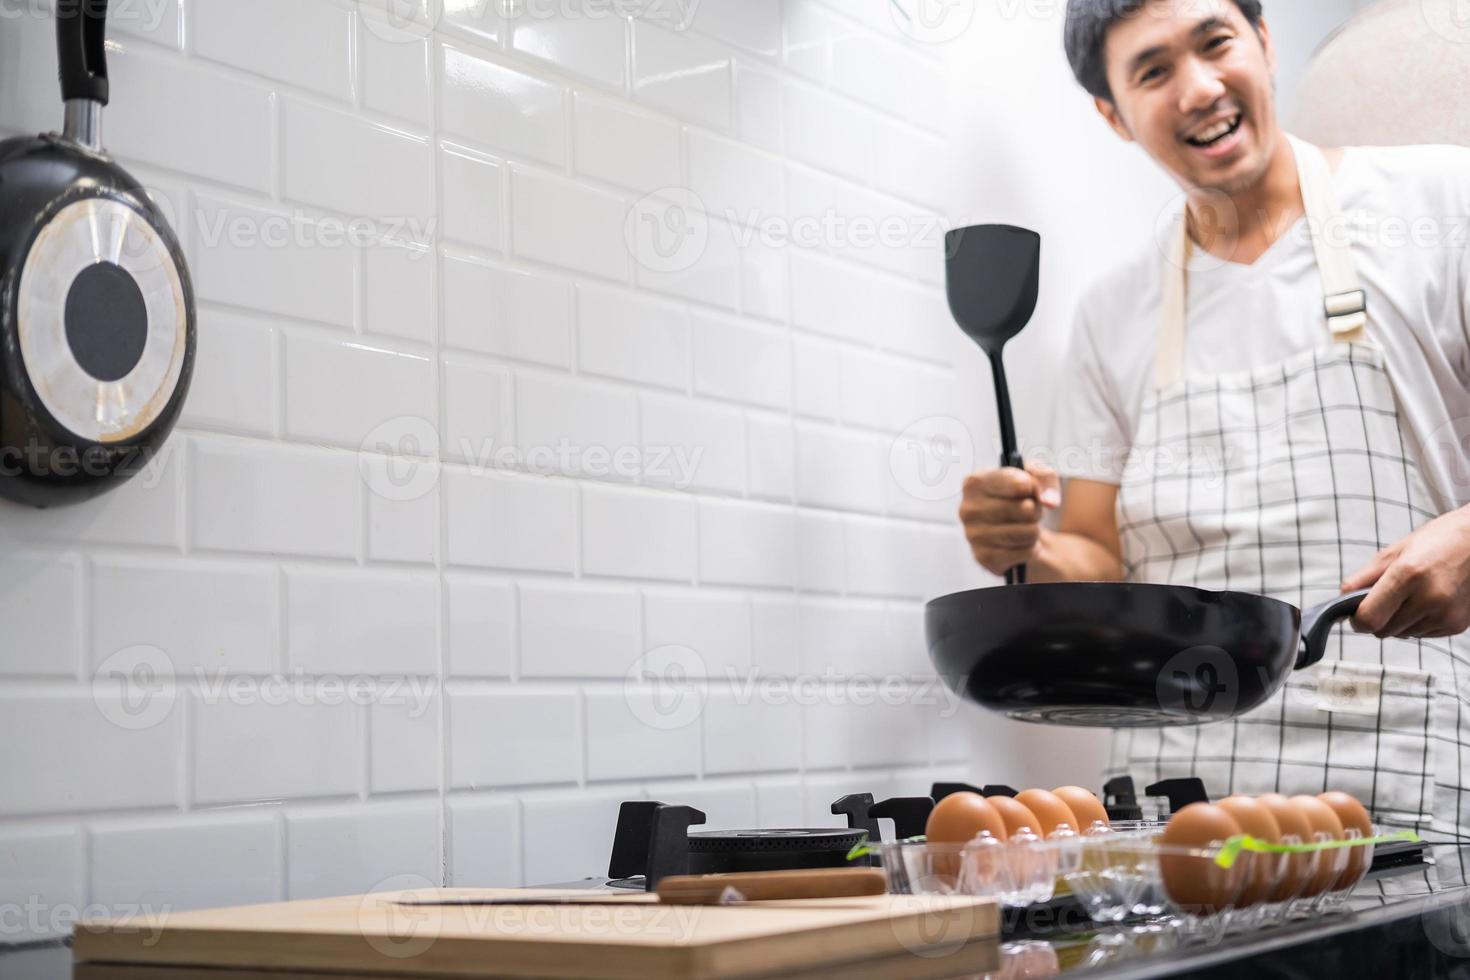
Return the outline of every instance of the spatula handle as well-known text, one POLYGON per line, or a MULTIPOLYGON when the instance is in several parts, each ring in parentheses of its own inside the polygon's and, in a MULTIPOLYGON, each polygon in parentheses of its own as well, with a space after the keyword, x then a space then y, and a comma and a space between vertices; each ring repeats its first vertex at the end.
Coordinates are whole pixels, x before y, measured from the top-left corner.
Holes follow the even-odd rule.
MULTIPOLYGON (((1007 571, 1005 577, 1007 585, 1027 584, 1027 567, 1024 563, 1007 571)), ((1018 450, 1013 449, 1002 455, 1001 466, 1008 468, 1026 469, 1024 460, 1018 450)))
MULTIPOLYGON (((1001 351, 997 349, 988 353, 992 371, 997 405, 1002 451, 1000 466, 1025 470, 1024 460, 1019 450, 1007 380, 1001 351)), ((1005 578, 1008 585, 1026 584, 1026 568, 1023 564, 1006 572, 1005 578)))

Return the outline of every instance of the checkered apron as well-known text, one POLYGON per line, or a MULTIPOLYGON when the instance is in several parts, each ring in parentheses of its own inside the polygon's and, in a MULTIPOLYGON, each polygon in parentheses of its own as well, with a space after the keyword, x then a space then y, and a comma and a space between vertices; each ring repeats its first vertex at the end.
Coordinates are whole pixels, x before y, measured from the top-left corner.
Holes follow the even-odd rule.
MULTIPOLYGON (((1156 390, 1147 399, 1120 489, 1119 520, 1128 579, 1254 593, 1307 608, 1337 596, 1343 579, 1438 514, 1426 482, 1407 448, 1382 355, 1367 333, 1366 296, 1361 292, 1348 243, 1315 233, 1337 214, 1328 164, 1318 149, 1292 137, 1335 345, 1245 372, 1200 378, 1182 378, 1189 241, 1181 211, 1168 271, 1156 390)), ((1380 825, 1415 830, 1434 844, 1441 883, 1464 881, 1466 864, 1455 846, 1470 836, 1465 786, 1470 785, 1470 754, 1464 748, 1470 687, 1470 643, 1465 636, 1441 640, 1380 640, 1339 627, 1321 664, 1292 674, 1284 690, 1238 719, 1201 726, 1120 730, 1114 735, 1108 775, 1131 774, 1144 785, 1163 778, 1199 775, 1213 799, 1234 793, 1316 794, 1330 788, 1347 791, 1363 801, 1380 825)), ((1399 881, 1384 886, 1401 891, 1428 884, 1399 881)))

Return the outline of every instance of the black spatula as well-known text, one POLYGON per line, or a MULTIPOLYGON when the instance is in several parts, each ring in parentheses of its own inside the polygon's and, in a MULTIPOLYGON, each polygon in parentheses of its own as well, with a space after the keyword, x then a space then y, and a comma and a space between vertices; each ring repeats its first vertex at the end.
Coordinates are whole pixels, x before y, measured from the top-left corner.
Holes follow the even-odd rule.
MULTIPOLYGON (((1001 433, 1003 467, 1025 468, 1018 448, 1011 405, 1002 356, 1003 346, 1026 326, 1035 311, 1039 287, 1040 236, 1033 231, 1008 225, 979 225, 950 231, 946 237, 947 286, 950 311, 964 332, 987 353, 992 367, 1001 433)), ((1024 564, 1006 573, 1007 584, 1024 584, 1027 578, 1024 564)))

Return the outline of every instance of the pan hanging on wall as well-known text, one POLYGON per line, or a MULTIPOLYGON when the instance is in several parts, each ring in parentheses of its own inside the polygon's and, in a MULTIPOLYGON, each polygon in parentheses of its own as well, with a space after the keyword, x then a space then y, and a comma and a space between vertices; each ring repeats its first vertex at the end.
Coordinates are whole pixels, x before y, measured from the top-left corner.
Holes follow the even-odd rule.
POLYGON ((101 111, 110 98, 105 55, 106 0, 58 0, 56 12, 58 59, 66 122, 62 133, 0 142, 0 471, 0 496, 38 507, 80 502, 122 483, 146 467, 175 424, 188 389, 195 357, 196 329, 192 287, 178 238, 140 184, 101 150, 101 111))

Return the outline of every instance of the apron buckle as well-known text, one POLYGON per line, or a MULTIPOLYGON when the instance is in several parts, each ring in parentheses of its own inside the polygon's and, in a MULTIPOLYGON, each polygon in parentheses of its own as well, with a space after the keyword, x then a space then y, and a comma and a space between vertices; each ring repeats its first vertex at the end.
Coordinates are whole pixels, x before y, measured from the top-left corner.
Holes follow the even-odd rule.
POLYGON ((1350 291, 1328 295, 1324 301, 1324 311, 1334 334, 1340 336, 1354 333, 1366 325, 1367 296, 1364 289, 1350 291))

